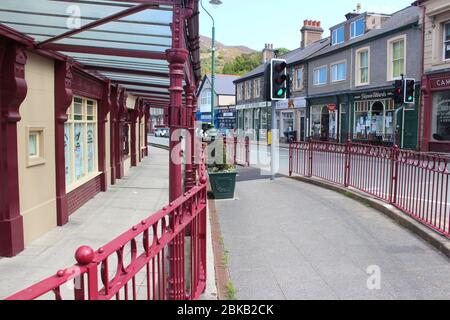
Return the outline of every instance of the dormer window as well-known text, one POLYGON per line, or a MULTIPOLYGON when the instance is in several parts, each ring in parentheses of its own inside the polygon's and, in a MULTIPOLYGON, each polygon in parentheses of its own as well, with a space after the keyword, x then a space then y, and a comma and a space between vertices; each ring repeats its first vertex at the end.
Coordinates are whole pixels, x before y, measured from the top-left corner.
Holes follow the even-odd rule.
POLYGON ((358 37, 364 34, 365 32, 365 20, 366 19, 362 18, 351 23, 350 31, 350 35, 351 39, 358 37))
POLYGON ((332 45, 336 45, 344 42, 345 40, 345 31, 344 26, 343 26, 332 31, 332 45))

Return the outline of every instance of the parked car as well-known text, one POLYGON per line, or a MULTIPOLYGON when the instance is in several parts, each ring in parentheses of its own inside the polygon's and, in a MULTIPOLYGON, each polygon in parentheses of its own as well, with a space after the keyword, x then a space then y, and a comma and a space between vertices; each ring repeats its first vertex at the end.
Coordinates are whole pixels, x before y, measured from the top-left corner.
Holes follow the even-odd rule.
POLYGON ((169 135, 169 128, 157 128, 155 131, 155 137, 167 137, 168 139, 169 135))

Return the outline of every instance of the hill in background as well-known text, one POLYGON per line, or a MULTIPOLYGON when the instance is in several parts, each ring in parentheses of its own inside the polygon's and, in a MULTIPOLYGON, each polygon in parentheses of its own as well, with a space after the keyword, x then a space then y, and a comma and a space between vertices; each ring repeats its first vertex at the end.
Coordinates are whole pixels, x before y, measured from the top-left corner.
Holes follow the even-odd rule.
MULTIPOLYGON (((261 53, 254 50, 245 46, 227 46, 221 43, 216 41, 216 73, 220 74, 224 72, 224 68, 226 64, 233 64, 236 58, 243 56, 248 56, 249 60, 261 62, 261 53)), ((200 52, 202 68, 202 74, 211 74, 211 38, 200 36, 200 52)), ((225 73, 234 73, 232 68, 225 68, 229 70, 225 73)), ((253 65, 250 65, 248 67, 251 71, 253 65)), ((241 74, 242 72, 238 73, 241 74)))

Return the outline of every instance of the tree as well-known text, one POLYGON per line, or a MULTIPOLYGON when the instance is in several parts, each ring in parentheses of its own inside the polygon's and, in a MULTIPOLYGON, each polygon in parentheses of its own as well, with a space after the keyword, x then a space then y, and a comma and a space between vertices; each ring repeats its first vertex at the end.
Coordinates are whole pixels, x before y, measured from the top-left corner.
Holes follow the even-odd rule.
POLYGON ((290 52, 290 50, 286 48, 277 48, 279 49, 275 49, 276 54, 277 52, 278 57, 279 57, 290 52))
POLYGON ((251 54, 243 54, 236 57, 232 62, 224 64, 223 73, 226 74, 232 74, 243 75, 258 67, 261 63, 262 58, 261 53, 253 53, 251 54))

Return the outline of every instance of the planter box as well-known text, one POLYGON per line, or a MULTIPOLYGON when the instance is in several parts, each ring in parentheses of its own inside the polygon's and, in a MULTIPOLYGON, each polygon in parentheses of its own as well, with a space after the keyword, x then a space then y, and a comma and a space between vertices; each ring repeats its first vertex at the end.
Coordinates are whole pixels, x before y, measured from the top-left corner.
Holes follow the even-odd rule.
POLYGON ((214 172, 209 172, 209 179, 214 197, 216 199, 233 199, 235 190, 237 172, 226 173, 222 172, 212 173, 214 172))

